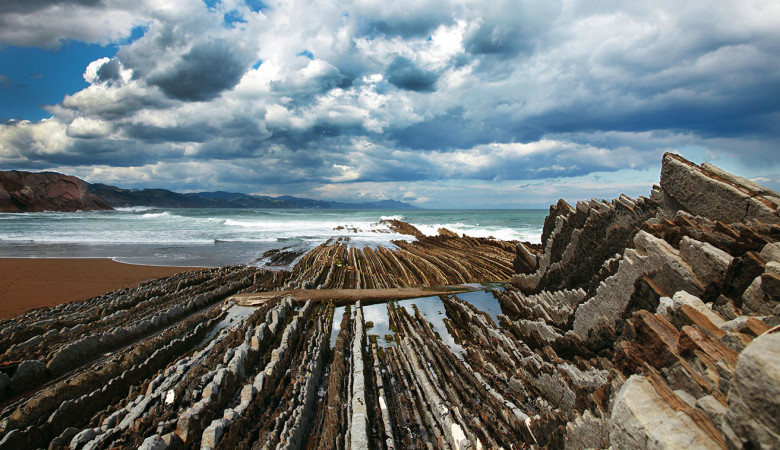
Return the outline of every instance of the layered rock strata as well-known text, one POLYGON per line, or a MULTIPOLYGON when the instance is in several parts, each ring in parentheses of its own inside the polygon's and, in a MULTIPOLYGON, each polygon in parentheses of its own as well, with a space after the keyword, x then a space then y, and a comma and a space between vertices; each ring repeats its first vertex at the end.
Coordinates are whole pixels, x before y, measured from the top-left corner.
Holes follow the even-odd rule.
POLYGON ((288 289, 310 289, 343 288, 368 289, 420 286, 438 286, 488 281, 507 280, 513 273, 513 265, 516 252, 515 246, 511 243, 484 238, 459 237, 448 230, 440 230, 439 236, 425 236, 408 223, 400 230, 407 234, 419 236, 414 242, 394 241, 395 248, 357 248, 342 242, 326 242, 304 255, 292 271, 292 279, 286 284, 288 289))
POLYGON ((780 446, 778 388, 780 382, 780 227, 774 193, 709 166, 698 167, 673 155, 665 155, 662 180, 648 198, 582 202, 573 207, 562 201, 550 208, 540 248, 442 234, 386 249, 355 249, 341 243, 324 244, 303 257, 291 272, 267 272, 241 266, 182 274, 88 300, 35 311, 0 323, 0 448, 222 448, 372 448, 769 448, 780 446), (451 339, 444 339, 421 311, 389 302, 386 315, 393 333, 380 342, 365 317, 362 301, 347 307, 336 324, 334 302, 270 297, 256 308, 243 310, 226 300, 235 293, 276 290, 288 286, 325 287, 382 287, 440 284, 507 278, 514 272, 510 284, 493 292, 503 312, 494 319, 457 295, 441 295, 443 321, 451 339), (743 215, 719 205, 730 202, 744 206, 743 215), (708 190, 701 199, 685 189, 708 190))

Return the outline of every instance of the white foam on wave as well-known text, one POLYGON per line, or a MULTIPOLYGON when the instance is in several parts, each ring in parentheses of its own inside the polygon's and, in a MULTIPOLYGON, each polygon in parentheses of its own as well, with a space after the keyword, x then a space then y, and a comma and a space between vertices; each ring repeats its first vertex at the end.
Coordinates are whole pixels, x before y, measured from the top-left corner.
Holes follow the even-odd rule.
POLYGON ((164 212, 156 213, 147 213, 142 215, 141 217, 146 218, 151 218, 168 217, 173 216, 167 211, 162 211, 164 212))
POLYGON ((188 245, 213 244, 214 240, 201 239, 197 238, 185 239, 179 239, 169 236, 149 237, 148 234, 144 236, 135 234, 118 236, 114 235, 109 236, 103 235, 86 234, 84 235, 64 235, 48 237, 42 236, 29 237, 5 236, 0 239, 9 242, 26 242, 44 244, 82 244, 111 245, 134 244, 165 244, 188 245))
POLYGON ((380 216, 380 220, 396 220, 403 221, 405 220, 404 216, 400 215, 393 215, 389 216, 380 216))
POLYGON ((115 211, 124 212, 139 212, 148 211, 156 208, 145 206, 132 206, 130 207, 118 207, 115 208, 114 207, 115 211))
POLYGON ((530 230, 517 229, 504 227, 482 227, 458 223, 453 224, 439 224, 425 225, 411 224, 427 236, 434 236, 438 235, 438 230, 444 228, 459 235, 464 235, 477 238, 493 238, 498 240, 511 241, 515 240, 520 241, 528 241, 533 243, 537 243, 541 242, 541 235, 530 230))

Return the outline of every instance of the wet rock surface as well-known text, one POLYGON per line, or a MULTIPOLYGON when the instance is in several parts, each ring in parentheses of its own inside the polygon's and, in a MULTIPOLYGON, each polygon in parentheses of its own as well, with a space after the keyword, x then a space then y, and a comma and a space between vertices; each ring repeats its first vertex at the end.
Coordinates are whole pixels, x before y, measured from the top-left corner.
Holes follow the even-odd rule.
MULTIPOLYGON (((0 448, 216 448, 374 448, 770 448, 780 446, 778 397, 780 381, 780 314, 777 279, 780 274, 780 225, 769 205, 777 194, 708 166, 699 167, 667 154, 662 179, 649 198, 581 202, 573 207, 562 201, 550 209, 540 246, 454 236, 449 232, 399 243, 392 249, 351 247, 342 242, 326 243, 303 256, 293 270, 272 272, 246 267, 230 267, 185 273, 87 300, 34 311, 0 322, 0 448), (337 323, 334 301, 272 296, 254 308, 239 309, 228 299, 235 294, 291 288, 366 288, 439 285, 512 278, 505 288, 492 291, 503 314, 491 315, 466 302, 467 294, 440 295, 442 328, 417 308, 386 303, 389 335, 375 337, 363 301, 348 305, 337 323), (745 203, 749 215, 715 210, 708 206, 729 199, 745 203), (680 189, 706 189, 711 190, 703 200, 680 189)), ((395 224, 396 229, 414 234, 413 226, 395 224)))

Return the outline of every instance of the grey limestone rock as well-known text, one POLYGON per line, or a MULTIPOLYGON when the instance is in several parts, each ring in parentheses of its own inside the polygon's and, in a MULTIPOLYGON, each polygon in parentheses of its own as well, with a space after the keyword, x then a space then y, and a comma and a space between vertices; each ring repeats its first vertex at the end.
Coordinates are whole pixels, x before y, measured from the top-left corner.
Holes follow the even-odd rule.
POLYGON ((703 449, 718 448, 719 444, 697 426, 691 417, 681 411, 677 411, 667 404, 647 379, 640 375, 632 375, 624 384, 616 396, 611 418, 612 428, 610 434, 610 441, 613 448, 640 448, 657 449, 698 448, 703 449))
POLYGON ((760 253, 760 256, 769 262, 780 262, 780 243, 774 242, 775 243, 770 243, 764 246, 760 253))
POLYGON ((80 449, 99 434, 100 428, 90 428, 81 431, 73 437, 70 443, 70 449, 80 449))
POLYGON ((780 448, 780 404, 777 400, 780 396, 780 333, 766 333, 757 338, 740 354, 728 397, 728 410, 726 420, 741 441, 731 443, 738 447, 745 446, 749 443, 755 448, 780 448))
POLYGON ((230 421, 223 418, 213 420, 203 433, 201 441, 201 450, 210 450, 215 448, 224 432, 225 428, 230 425, 230 421))
POLYGON ((154 435, 147 437, 143 442, 138 448, 138 450, 164 450, 169 448, 169 444, 158 434, 154 434, 154 435))
POLYGON ((46 378, 46 366, 41 361, 35 360, 25 360, 17 368, 12 379, 10 381, 11 388, 16 391, 41 381, 46 378))
MULTIPOLYGON (((756 277, 743 294, 742 298, 743 304, 743 312, 750 314, 773 315, 775 308, 779 304, 780 298, 768 294, 764 291, 770 291, 771 288, 766 288, 763 286, 766 275, 771 275, 766 273, 761 276, 756 277)), ((771 274, 775 278, 777 275, 771 274)))
POLYGON ((598 418, 593 415, 590 410, 585 410, 582 416, 578 415, 574 420, 566 424, 566 449, 571 450, 580 450, 598 448, 605 448, 609 447, 609 423, 602 418, 598 418))
POLYGON ((617 272, 603 282, 598 288, 595 296, 579 306, 576 310, 573 331, 583 339, 587 339, 589 332, 604 324, 613 325, 625 310, 631 298, 632 290, 624 287, 632 286, 639 277, 646 273, 665 266, 675 278, 668 283, 674 286, 666 286, 698 292, 702 291, 701 286, 693 276, 691 267, 680 257, 680 253, 665 241, 644 231, 639 231, 634 238, 636 249, 626 249, 617 272))
POLYGON ((681 208, 694 214, 729 223, 741 222, 756 219, 770 223, 778 221, 777 206, 770 198, 779 196, 762 188, 760 192, 750 183, 745 183, 746 180, 732 176, 724 177, 725 172, 711 165, 698 166, 678 156, 666 153, 663 159, 660 184, 666 211, 674 213, 681 208))
POLYGON ((88 336, 69 344, 60 349, 48 363, 47 368, 53 372, 60 372, 74 366, 95 355, 100 346, 100 338, 96 336, 88 336))
POLYGON ((727 407, 711 395, 706 395, 696 400, 696 407, 706 412, 710 417, 715 425, 720 426, 722 425, 724 417, 727 411, 727 407))
POLYGON ((685 236, 680 242, 680 255, 691 267, 694 273, 704 287, 712 283, 716 283, 724 277, 733 259, 733 257, 724 251, 719 249, 708 243, 698 241, 685 236))

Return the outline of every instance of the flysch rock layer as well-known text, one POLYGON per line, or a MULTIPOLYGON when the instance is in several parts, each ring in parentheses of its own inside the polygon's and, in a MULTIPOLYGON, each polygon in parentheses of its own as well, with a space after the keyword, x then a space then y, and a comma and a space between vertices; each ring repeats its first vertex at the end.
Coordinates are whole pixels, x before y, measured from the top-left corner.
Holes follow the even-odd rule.
POLYGON ((780 448, 780 222, 777 215, 778 194, 709 165, 697 166, 674 155, 664 155, 661 182, 647 198, 579 202, 573 207, 562 200, 550 208, 540 246, 458 236, 446 231, 428 238, 408 224, 392 223, 394 229, 417 237, 413 242, 397 242, 393 249, 359 249, 342 242, 329 242, 311 251, 290 271, 271 272, 248 267, 229 267, 184 273, 87 300, 33 311, 0 323, 0 448, 286 449, 505 448, 780 448), (503 290, 493 291, 503 313, 494 318, 455 295, 441 296, 444 323, 454 344, 448 344, 420 310, 387 303, 391 336, 373 337, 360 301, 347 307, 340 321, 334 321, 335 303, 273 296, 243 317, 233 318, 231 295, 291 288, 384 288, 512 279, 503 290))

